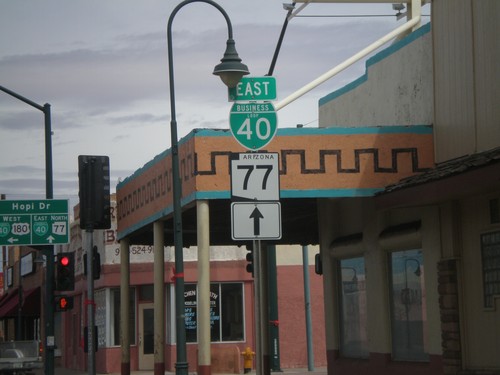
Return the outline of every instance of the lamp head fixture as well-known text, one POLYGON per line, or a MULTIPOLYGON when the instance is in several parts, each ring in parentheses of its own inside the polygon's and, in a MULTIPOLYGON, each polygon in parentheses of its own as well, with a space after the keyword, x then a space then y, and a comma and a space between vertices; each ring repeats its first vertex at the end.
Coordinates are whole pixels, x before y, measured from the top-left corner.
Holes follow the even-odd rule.
POLYGON ((235 48, 235 42, 233 39, 229 38, 227 42, 226 50, 219 64, 215 66, 213 73, 214 75, 218 75, 224 83, 230 88, 235 87, 244 75, 248 75, 249 73, 248 67, 242 63, 235 48))
POLYGON ((420 277, 421 275, 422 274, 420 264, 414 272, 415 276, 420 277))

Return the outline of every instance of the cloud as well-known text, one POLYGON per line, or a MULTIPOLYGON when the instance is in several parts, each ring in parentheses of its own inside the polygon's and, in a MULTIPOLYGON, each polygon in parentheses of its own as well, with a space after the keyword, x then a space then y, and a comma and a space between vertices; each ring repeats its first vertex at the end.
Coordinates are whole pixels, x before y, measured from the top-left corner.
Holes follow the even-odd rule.
POLYGON ((34 129, 40 129, 40 124, 43 123, 43 113, 36 110, 14 111, 6 111, 2 110, 0 113, 0 129, 10 131, 22 132, 26 131, 30 131, 34 129))
MULTIPOLYGON (((40 104, 50 103, 52 112, 54 189, 57 195, 76 196, 78 190, 77 173, 77 155, 82 154, 110 155, 113 182, 126 177, 170 146, 170 108, 166 25, 175 2, 160 0, 128 1, 124 0, 90 1, 47 0, 43 5, 33 4, 32 12, 26 13, 18 1, 2 5, 0 16, 0 30, 6 37, 0 43, 0 81, 2 85, 40 104)), ((224 20, 216 10, 200 5, 178 13, 173 26, 175 89, 179 138, 195 128, 228 128, 230 104, 227 100, 227 90, 211 72, 224 53, 227 30, 224 20)), ((397 26, 393 20, 379 19, 332 19, 316 20, 295 18, 289 23, 274 73, 277 79, 278 99, 281 100, 397 26)), ((0 93, 0 192, 35 194, 43 194, 45 187, 43 113, 0 93)), ((234 0, 219 0, 231 18, 238 53, 255 77, 267 74, 278 40, 285 15, 280 1, 256 0, 250 4, 234 0)), ((364 64, 360 62, 279 112, 279 126, 294 126, 299 123, 316 125, 318 99, 364 73, 364 64)), ((307 6, 318 13, 319 5, 307 6)))

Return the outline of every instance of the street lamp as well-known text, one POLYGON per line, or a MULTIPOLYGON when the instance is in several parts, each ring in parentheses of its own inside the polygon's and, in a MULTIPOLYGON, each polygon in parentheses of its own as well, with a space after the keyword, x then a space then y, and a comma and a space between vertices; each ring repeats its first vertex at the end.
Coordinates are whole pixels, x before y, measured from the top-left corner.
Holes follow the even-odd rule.
MULTIPOLYGON (((44 344, 45 356, 45 374, 50 375, 54 374, 54 350, 55 346, 54 339, 54 308, 52 303, 53 291, 54 265, 53 261, 54 245, 48 245, 42 247, 42 252, 44 252, 47 260, 46 265, 45 307, 44 313, 45 329, 45 340, 44 344)), ((45 171, 46 193, 46 199, 53 199, 53 180, 52 157, 52 141, 51 118, 51 107, 48 103, 41 105, 7 88, 0 86, 0 90, 21 101, 43 112, 44 116, 45 144, 45 171)))
POLYGON ((175 287, 177 360, 175 366, 177 375, 187 375, 188 366, 186 354, 186 341, 184 307, 184 274, 182 228, 182 210, 181 201, 182 189, 179 170, 178 141, 175 102, 174 77, 172 43, 172 22, 178 11, 187 4, 195 2, 203 2, 213 6, 220 11, 226 20, 228 31, 228 38, 225 52, 221 61, 214 69, 213 74, 218 75, 228 87, 235 87, 243 75, 249 74, 248 67, 242 63, 236 51, 231 22, 227 14, 221 6, 210 0, 185 0, 175 7, 168 20, 167 33, 170 94, 171 116, 170 126, 171 132, 172 167, 173 189, 173 209, 175 261, 175 287))

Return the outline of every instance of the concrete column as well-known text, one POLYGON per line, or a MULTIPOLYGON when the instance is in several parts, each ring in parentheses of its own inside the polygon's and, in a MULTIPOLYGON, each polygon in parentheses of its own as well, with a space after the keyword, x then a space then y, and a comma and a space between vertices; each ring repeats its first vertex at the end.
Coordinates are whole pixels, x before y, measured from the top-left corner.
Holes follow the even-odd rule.
POLYGON ((165 355, 165 310, 164 277, 164 221, 156 221, 153 228, 154 232, 154 333, 154 375, 164 375, 165 371, 165 363, 164 359, 165 355))
POLYGON ((322 263, 323 275, 324 310, 325 318, 325 333, 327 357, 328 375, 333 374, 334 363, 338 356, 339 351, 338 340, 338 321, 339 321, 337 297, 336 282, 338 276, 334 260, 331 254, 330 244, 334 237, 340 214, 337 206, 332 200, 318 200, 318 217, 320 236, 320 254, 322 263))
POLYGON ((197 318, 198 324, 197 328, 198 344, 198 375, 211 375, 211 369, 210 310, 210 241, 209 232, 210 228, 209 219, 209 204, 207 200, 197 200, 197 231, 198 235, 197 239, 198 255, 198 299, 197 318))
POLYGON ((129 330, 130 313, 129 309, 130 303, 130 271, 129 240, 126 238, 120 240, 120 260, 121 264, 120 285, 120 334, 121 356, 121 375, 130 375, 131 371, 130 364, 130 328, 129 330))

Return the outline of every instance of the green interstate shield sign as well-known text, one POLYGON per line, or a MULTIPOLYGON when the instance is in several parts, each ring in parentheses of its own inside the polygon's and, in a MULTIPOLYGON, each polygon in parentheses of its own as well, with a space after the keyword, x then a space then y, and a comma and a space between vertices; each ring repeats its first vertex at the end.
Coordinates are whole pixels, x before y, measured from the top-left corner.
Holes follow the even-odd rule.
POLYGON ((230 128, 233 136, 242 146, 252 151, 258 150, 266 146, 274 137, 277 131, 277 114, 274 106, 271 102, 239 103, 233 103, 230 113, 230 128))

